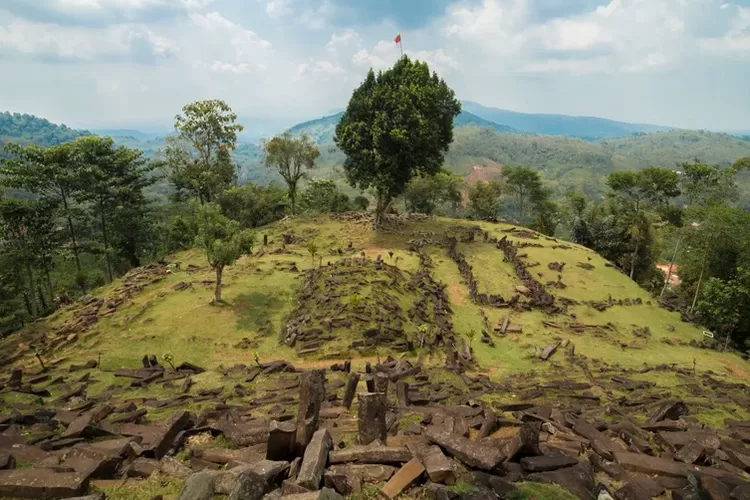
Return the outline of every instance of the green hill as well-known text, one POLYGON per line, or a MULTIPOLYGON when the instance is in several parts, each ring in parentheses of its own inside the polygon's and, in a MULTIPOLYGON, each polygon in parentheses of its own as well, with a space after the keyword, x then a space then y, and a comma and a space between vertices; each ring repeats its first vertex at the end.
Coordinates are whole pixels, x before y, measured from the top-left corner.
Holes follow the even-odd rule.
POLYGON ((32 115, 6 112, 0 112, 0 145, 7 142, 19 142, 25 144, 37 144, 43 146, 49 146, 69 141, 77 137, 91 134, 87 131, 81 131, 72 129, 63 124, 59 125, 51 123, 47 120, 32 115))

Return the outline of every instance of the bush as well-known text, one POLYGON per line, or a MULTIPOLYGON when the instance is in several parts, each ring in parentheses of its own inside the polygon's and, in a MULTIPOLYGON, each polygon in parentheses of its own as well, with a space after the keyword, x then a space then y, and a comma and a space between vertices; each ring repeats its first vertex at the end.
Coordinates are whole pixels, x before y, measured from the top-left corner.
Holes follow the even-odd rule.
POLYGON ((262 186, 250 183, 240 187, 234 187, 221 194, 217 200, 223 215, 239 222, 243 228, 253 228, 268 224, 284 217, 287 209, 287 197, 286 190, 277 186, 262 186))
POLYGON ((301 193, 299 205, 301 211, 315 213, 336 213, 348 211, 352 209, 352 205, 349 201, 349 197, 345 194, 340 192, 334 181, 327 179, 313 179, 305 190, 301 193))
POLYGON ((358 209, 358 210, 365 211, 369 206, 369 200, 365 197, 361 195, 355 197, 352 203, 353 203, 354 207, 358 209))

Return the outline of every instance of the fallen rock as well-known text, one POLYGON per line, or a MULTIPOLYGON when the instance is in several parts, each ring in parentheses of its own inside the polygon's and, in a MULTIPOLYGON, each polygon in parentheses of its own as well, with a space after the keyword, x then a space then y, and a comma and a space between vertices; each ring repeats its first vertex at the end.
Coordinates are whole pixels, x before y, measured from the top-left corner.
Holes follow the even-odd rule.
POLYGON ((589 500, 591 497, 591 493, 595 486, 594 481, 594 475, 590 466, 584 462, 580 462, 574 466, 552 471, 532 473, 526 476, 527 481, 537 482, 551 484, 556 484, 564 488, 582 500, 589 500))
POLYGON ((305 450, 300 470, 297 477, 296 483, 301 486, 310 490, 317 490, 320 486, 324 470, 327 462, 329 451, 333 444, 331 435, 327 429, 320 429, 313 434, 313 436, 305 450))
POLYGON ((84 474, 77 472, 54 472, 49 469, 37 468, 23 468, 25 469, 0 470, 0 497, 31 498, 63 498, 80 496, 85 491, 89 478, 84 474))
POLYGON ((180 491, 178 496, 178 500, 213 500, 215 485, 215 481, 213 476, 207 472, 198 472, 187 478, 180 491))
POLYGON ((358 443, 361 445, 367 445, 376 440, 385 441, 387 429, 385 420, 387 409, 387 403, 385 394, 381 392, 375 393, 358 393, 359 406, 358 411, 358 443))
POLYGON ((235 485, 228 496, 228 500, 259 500, 267 493, 269 486, 262 476, 251 472, 246 472, 239 475, 235 485))
POLYGON ((376 464, 406 463, 413 457, 407 448, 401 447, 374 446, 370 445, 368 446, 358 446, 350 447, 339 450, 331 451, 329 455, 329 463, 334 464, 352 462, 376 464))
POLYGON ((398 495, 424 472, 425 468, 420 460, 416 458, 414 458, 408 462, 397 472, 393 476, 380 491, 380 494, 391 500, 398 495))
POLYGON ((491 470, 504 460, 505 456, 498 448, 490 446, 484 445, 480 443, 447 431, 442 431, 431 427, 426 430, 425 434, 427 438, 467 465, 485 470, 491 470))
POLYGON ((344 500, 344 498, 334 490, 325 487, 320 490, 307 493, 303 493, 283 496, 284 500, 344 500))
POLYGON ((335 474, 341 474, 349 476, 358 476, 362 478, 362 481, 373 483, 378 483, 389 480, 397 469, 393 466, 378 464, 348 464, 344 465, 333 465, 329 467, 327 472, 335 474))
POLYGON ((186 466, 181 462, 171 457, 164 457, 160 460, 159 467, 160 472, 168 476, 180 479, 185 479, 190 476, 193 472, 190 468, 186 466))
POLYGON ((342 495, 347 496, 359 493, 361 491, 362 483, 362 479, 361 475, 350 471, 344 472, 336 472, 330 470, 324 473, 323 480, 325 487, 333 489, 342 495))
POLYGON ((269 429, 266 458, 269 460, 282 460, 289 461, 293 459, 295 455, 296 432, 297 428, 294 422, 289 421, 283 422, 274 421, 271 422, 269 429))
POLYGON ((565 455, 544 455, 546 456, 528 457, 522 458, 520 461, 522 467, 529 472, 539 472, 552 471, 576 465, 579 461, 575 458, 565 455))
POLYGON ((450 460, 444 455, 439 446, 415 446, 412 451, 422 463, 430 480, 435 483, 440 483, 450 485, 454 484, 456 480, 456 475, 450 460))

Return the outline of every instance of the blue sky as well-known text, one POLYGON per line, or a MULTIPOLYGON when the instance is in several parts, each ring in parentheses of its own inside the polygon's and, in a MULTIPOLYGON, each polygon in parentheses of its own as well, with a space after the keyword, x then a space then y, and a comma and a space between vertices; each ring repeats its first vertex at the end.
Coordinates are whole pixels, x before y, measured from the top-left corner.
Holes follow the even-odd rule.
POLYGON ((80 127, 167 127, 182 105, 195 99, 222 98, 246 120, 254 120, 270 130, 342 108, 369 67, 388 68, 399 56, 393 37, 401 31, 405 52, 429 63, 456 91, 460 98, 518 111, 589 115, 691 128, 750 129, 750 0, 10 0, 0 0, 0 110, 28 112, 80 127))

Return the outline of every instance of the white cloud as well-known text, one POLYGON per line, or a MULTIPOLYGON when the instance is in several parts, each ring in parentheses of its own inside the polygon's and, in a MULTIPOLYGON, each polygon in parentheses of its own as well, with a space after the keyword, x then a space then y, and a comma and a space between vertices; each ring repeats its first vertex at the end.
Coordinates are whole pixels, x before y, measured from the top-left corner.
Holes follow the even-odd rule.
POLYGON ((356 51, 362 46, 362 40, 359 34, 354 30, 348 27, 342 34, 333 33, 330 40, 326 45, 326 50, 333 55, 337 57, 344 53, 350 54, 356 51))
POLYGON ((90 61, 106 57, 127 57, 131 56, 140 58, 152 56, 166 57, 176 52, 177 48, 173 41, 152 31, 143 25, 123 25, 98 29, 88 29, 50 24, 34 23, 22 20, 15 20, 6 27, 0 26, 0 50, 19 53, 27 56, 90 61))
POLYGON ((290 15, 295 11, 291 6, 290 0, 268 0, 266 4, 266 12, 271 18, 276 19, 286 16, 290 15))
MULTIPOLYGON (((746 59, 750 59, 750 7, 736 6, 736 14, 733 18, 729 29, 722 37, 706 38, 699 40, 699 47, 706 53, 716 56, 722 56, 737 57, 746 59)), ((720 7, 724 9, 729 7, 729 5, 725 4, 720 7)))

